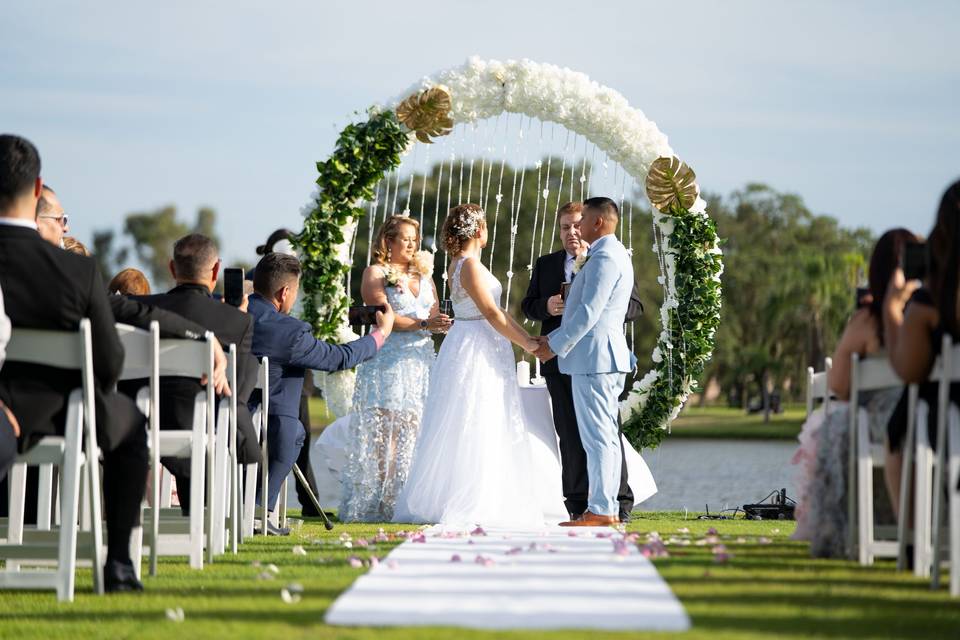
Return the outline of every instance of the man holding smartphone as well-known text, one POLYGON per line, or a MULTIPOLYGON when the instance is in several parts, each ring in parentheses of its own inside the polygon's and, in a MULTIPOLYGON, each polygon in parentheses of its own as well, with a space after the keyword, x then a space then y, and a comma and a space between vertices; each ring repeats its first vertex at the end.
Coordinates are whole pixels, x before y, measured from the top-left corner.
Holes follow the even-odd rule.
MULTIPOLYGON (((353 368, 376 355, 392 331, 395 315, 388 304, 383 311, 376 311, 370 321, 376 325, 367 336, 346 344, 330 344, 314 337, 312 327, 307 323, 289 315, 298 297, 301 268, 297 257, 281 253, 268 253, 256 265, 254 279, 254 293, 249 300, 249 312, 254 320, 252 350, 256 357, 269 357, 270 399, 268 417, 269 485, 266 489, 268 510, 274 511, 284 481, 291 471, 305 440, 305 431, 300 419, 300 401, 305 369, 335 371, 353 368)), ((289 531, 268 524, 268 535, 287 535, 289 531)), ((262 505, 264 487, 258 489, 257 503, 262 505)))

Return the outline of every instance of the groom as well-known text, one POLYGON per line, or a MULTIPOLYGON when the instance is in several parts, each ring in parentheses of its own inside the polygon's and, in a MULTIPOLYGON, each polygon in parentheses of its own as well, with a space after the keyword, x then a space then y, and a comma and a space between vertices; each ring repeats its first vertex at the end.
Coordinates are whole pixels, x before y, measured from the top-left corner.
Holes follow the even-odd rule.
POLYGON ((586 260, 575 279, 568 295, 562 325, 542 340, 536 357, 546 361, 558 355, 560 373, 571 375, 574 404, 581 440, 586 453, 589 490, 586 511, 577 519, 562 523, 562 526, 601 526, 619 523, 618 493, 621 479, 622 454, 618 428, 619 396, 623 390, 627 373, 633 370, 637 360, 627 347, 621 324, 628 311, 634 280, 632 264, 626 249, 615 236, 620 213, 615 202, 605 196, 584 200, 580 230, 582 239, 591 245, 586 260))

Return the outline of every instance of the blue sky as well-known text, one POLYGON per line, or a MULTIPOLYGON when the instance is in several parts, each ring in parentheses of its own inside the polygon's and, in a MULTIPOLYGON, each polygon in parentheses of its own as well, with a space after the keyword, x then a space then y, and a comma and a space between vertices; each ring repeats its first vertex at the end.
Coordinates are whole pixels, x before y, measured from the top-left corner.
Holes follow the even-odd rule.
POLYGON ((55 186, 71 217, 72 234, 87 242, 94 229, 121 225, 124 214, 174 203, 190 221, 199 205, 215 207, 227 257, 248 258, 271 230, 281 225, 299 229, 299 209, 312 189, 316 161, 327 156, 338 131, 354 111, 394 96, 419 78, 477 55, 488 59, 528 58, 570 67, 622 92, 669 136, 673 148, 696 169, 703 189, 726 193, 754 180, 801 194, 814 212, 835 215, 845 226, 867 226, 877 231, 899 224, 926 233, 943 188, 960 175, 960 45, 955 32, 960 16, 958 2, 545 2, 270 2, 12 2, 0 10, 0 130, 26 135, 41 148, 45 179, 55 186))

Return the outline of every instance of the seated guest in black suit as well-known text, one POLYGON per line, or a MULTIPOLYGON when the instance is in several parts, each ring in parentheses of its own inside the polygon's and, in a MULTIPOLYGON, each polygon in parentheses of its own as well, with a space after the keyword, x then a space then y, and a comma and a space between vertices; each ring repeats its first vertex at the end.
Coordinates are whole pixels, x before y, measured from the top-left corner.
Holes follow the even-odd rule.
MULTIPOLYGON (((125 355, 114 326, 114 320, 95 260, 54 248, 39 236, 35 216, 42 189, 39 154, 30 142, 14 135, 0 135, 0 279, 6 312, 15 328, 76 331, 82 318, 91 319, 98 438, 103 457, 103 488, 108 547, 104 586, 110 591, 143 590, 136 578, 129 554, 130 532, 138 522, 148 466, 145 419, 130 399, 113 391, 125 355)), ((7 363, 0 372, 0 399, 17 417, 21 426, 20 451, 30 448, 46 435, 63 435, 68 395, 81 384, 78 373, 20 363, 7 363)))
MULTIPOLYGON (((561 325, 564 304, 561 298, 561 284, 572 281, 575 274, 575 261, 578 256, 587 252, 588 245, 580 239, 579 223, 582 216, 582 203, 570 201, 558 210, 559 234, 564 247, 558 251, 539 257, 534 266, 529 287, 520 305, 527 319, 541 322, 541 336, 547 335, 561 325)), ((550 395, 555 425, 560 445, 563 490, 566 507, 573 520, 587 509, 588 482, 585 452, 581 441, 574 408, 570 375, 560 374, 557 358, 542 363, 541 368, 550 395)), ((623 459, 619 497, 621 522, 627 522, 633 507, 633 494, 628 484, 626 458, 623 459)), ((643 309, 635 282, 625 322, 631 322, 642 313, 643 309)))
MULTIPOLYGON (((228 350, 231 343, 237 347, 237 389, 233 390, 237 395, 238 451, 240 462, 246 464, 256 462, 260 459, 259 443, 256 437, 247 403, 256 383, 257 361, 251 356, 252 320, 249 315, 212 297, 217 281, 221 264, 216 246, 211 239, 200 234, 191 234, 175 242, 170 271, 178 285, 169 292, 133 299, 161 309, 165 309, 196 323, 215 334, 223 349, 228 350)), ((171 377, 161 379, 160 402, 160 420, 162 429, 190 429, 193 422, 194 399, 203 386, 194 379, 171 377)), ((189 459, 164 459, 163 463, 176 478, 181 507, 185 515, 189 513, 189 492, 184 489, 189 486, 190 466, 189 459)))
MULTIPOLYGON (((267 490, 269 510, 274 511, 283 482, 290 473, 303 445, 305 432, 299 418, 304 372, 308 369, 334 371, 352 368, 374 356, 392 331, 394 314, 388 305, 386 313, 376 312, 377 326, 367 336, 343 345, 332 345, 315 338, 310 325, 289 315, 298 295, 301 269, 296 257, 280 253, 268 253, 256 266, 254 281, 254 295, 250 297, 249 310, 254 319, 253 352, 258 357, 269 356, 269 373, 270 395, 268 422, 269 482, 267 490)), ((274 528, 271 523, 268 533, 286 535, 287 531, 274 528)), ((258 503, 262 504, 262 486, 258 495, 258 503)))

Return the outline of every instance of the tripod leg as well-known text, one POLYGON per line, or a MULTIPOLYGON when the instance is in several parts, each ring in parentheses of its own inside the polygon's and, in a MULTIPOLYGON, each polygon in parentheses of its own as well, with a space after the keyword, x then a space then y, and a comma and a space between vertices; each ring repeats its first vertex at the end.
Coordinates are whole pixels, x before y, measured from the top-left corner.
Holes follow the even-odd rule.
POLYGON ((293 470, 297 478, 301 485, 305 490, 314 506, 319 511, 324 522, 325 529, 329 530, 333 529, 333 525, 326 514, 310 487, 303 473, 297 464, 294 463, 293 470))

